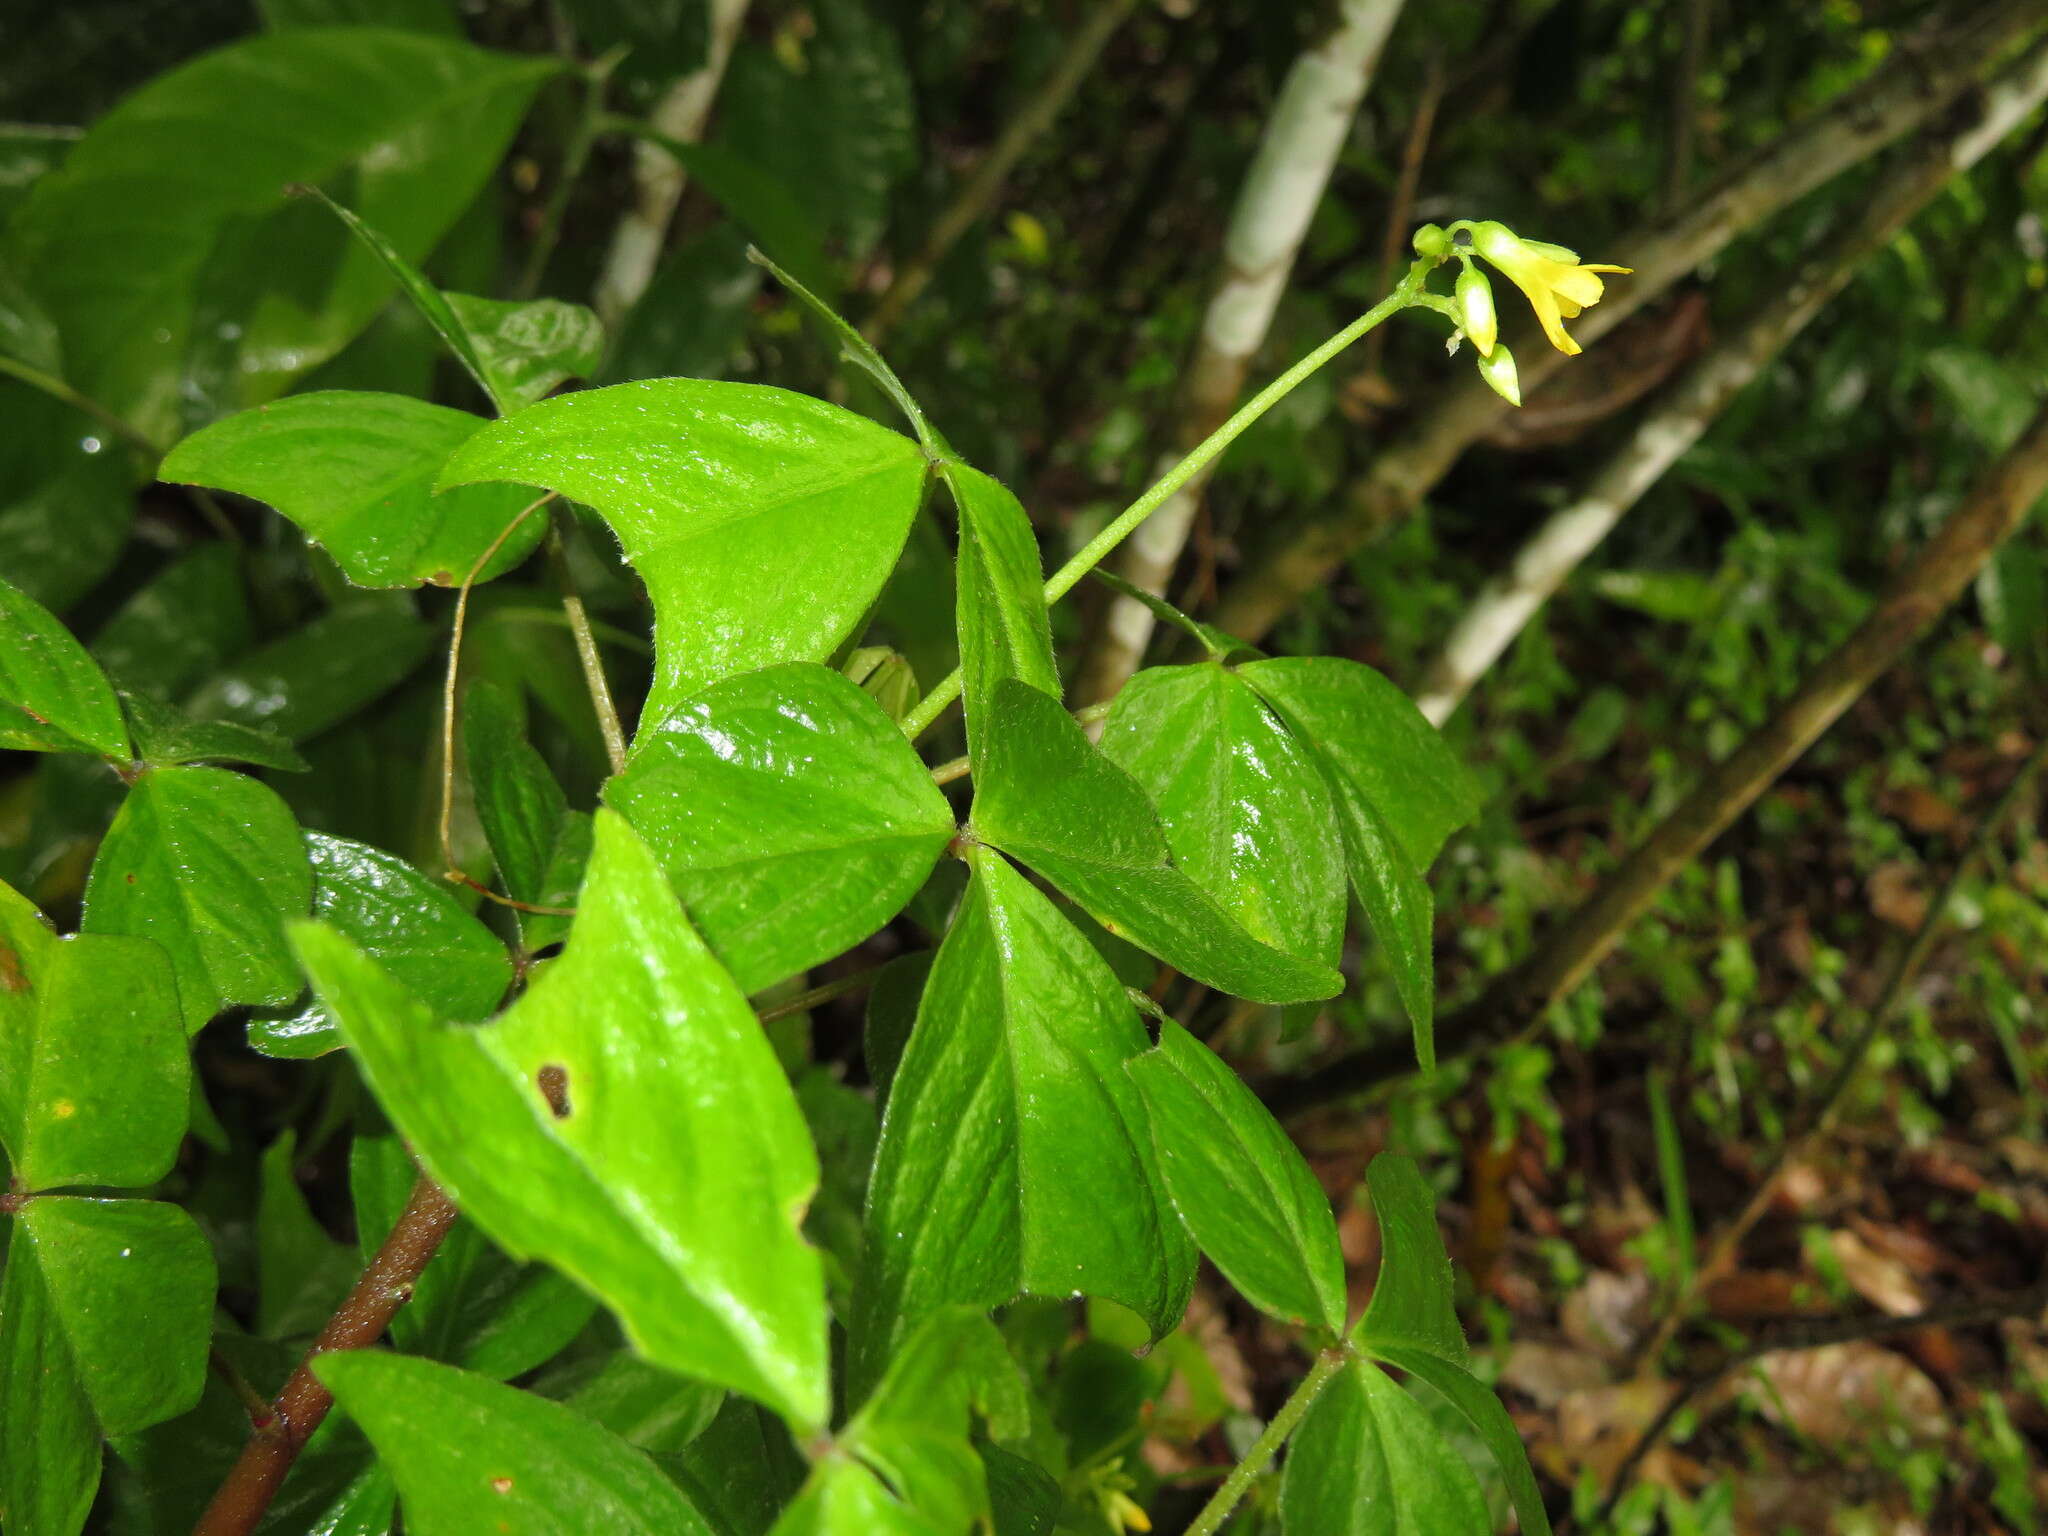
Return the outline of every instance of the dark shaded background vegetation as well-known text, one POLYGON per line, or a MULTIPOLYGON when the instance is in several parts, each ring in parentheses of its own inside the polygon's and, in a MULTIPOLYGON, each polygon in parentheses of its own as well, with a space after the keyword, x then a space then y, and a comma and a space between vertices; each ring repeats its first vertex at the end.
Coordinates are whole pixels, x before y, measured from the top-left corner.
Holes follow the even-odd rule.
MULTIPOLYGON (((1614 1474, 1670 1394, 1794 1319, 1902 1314, 2033 1284, 2048 1253, 2048 848, 2033 795, 1988 839, 1826 1134, 1802 1143, 1731 1261, 1698 1283, 1698 1313, 1659 1333, 1695 1266, 1800 1128, 1984 815, 2048 731, 2048 541, 2037 519, 2012 538, 1929 633, 1630 926, 1611 957, 1518 1039, 1302 1112, 1292 1125, 1340 1207, 1355 1278, 1372 1272, 1359 1175, 1392 1135, 1433 1173, 1469 1292, 1464 1312, 1556 1498, 1585 1531, 2033 1533, 2048 1502, 2048 1336, 2039 1315, 1770 1353, 1697 1395, 1600 1518, 1614 1474)), ((2048 393, 2048 123, 2037 110, 1853 269, 1841 293, 1734 397, 1485 675, 1445 728, 1487 787, 1486 811, 1437 865, 1439 991, 1453 1007, 1516 961, 1820 662, 2048 393)), ((1138 491, 1182 426, 1184 370, 1219 271, 1225 221, 1286 71, 1335 11, 1320 0, 1144 0, 889 332, 883 349, 964 454, 1017 488, 1054 563, 1138 491)), ((1724 173, 1897 61, 1911 32, 1973 11, 1958 0, 1412 0, 1393 31, 1251 372, 1264 379, 1375 300, 1413 223, 1480 216, 1621 264, 1724 173)), ((1056 0, 755 0, 706 133, 774 190, 687 187, 651 284, 615 328, 604 379, 680 374, 752 379, 875 405, 744 251, 750 239, 827 277, 857 321, 880 302, 988 147, 1034 99, 1093 6, 1056 0)), ((440 594, 355 596, 279 517, 80 467, 63 451, 100 429, 17 381, 0 379, 0 568, 101 644, 163 644, 127 603, 194 548, 222 546, 207 688, 281 687, 313 775, 270 775, 305 825, 433 860, 440 594), (375 609, 424 621, 370 645, 344 630, 294 649, 308 622, 375 609)), ((695 0, 284 0, 8 2, 0 10, 0 120, 78 128, 162 70, 260 27, 309 20, 457 27, 482 45, 609 64, 607 81, 551 81, 507 158, 428 263, 451 286, 590 301, 634 186, 633 119, 703 59, 705 15, 695 0)), ((1664 388, 1771 296, 1911 149, 1912 133, 1753 224, 1478 435, 1412 512, 1377 520, 1313 589, 1287 594, 1263 645, 1363 659, 1411 689, 1486 579, 1631 435, 1664 388)), ((1355 516, 1360 479, 1471 374, 1412 316, 1343 359, 1245 436, 1213 481, 1167 592, 1204 618, 1259 595, 1276 551, 1355 516)), ((1177 1486, 1225 1460, 1299 1372, 1279 1334, 1216 1297, 1198 1298, 1184 1344, 1143 1362, 1069 1341, 1070 1413, 1171 1519, 1177 1486)), ((344 1060, 284 1069, 248 1052, 229 1020, 200 1041, 217 1142, 188 1160, 192 1204, 214 1218, 231 1302, 254 1308, 257 1155, 287 1132, 315 1224, 295 1235, 310 1287, 346 1280, 324 1245, 349 1237, 342 1139, 362 1092, 344 1060)), ((589 803, 605 761, 565 633, 534 618, 544 578, 520 576, 479 594, 469 667, 528 689, 538 742, 577 803, 589 803)), ((0 874, 60 917, 74 907, 118 786, 81 758, 0 764, 0 874)), ((1166 1004, 1249 1075, 1280 1085, 1406 1028, 1391 983, 1367 944, 1352 987, 1301 1033, 1176 981, 1166 1004)), ((303 383, 476 398, 414 315, 399 302, 303 383)), ((927 682, 952 665, 946 545, 934 526, 877 617, 927 682)), ((644 600, 601 536, 571 547, 624 699, 643 687, 644 600)), ((0 222, 69 138, 0 128, 0 222)), ((858 1066, 861 1004, 821 1007, 787 1048, 858 1066)), ((1089 586, 1053 616, 1073 676, 1095 645, 1106 593, 1089 586)))

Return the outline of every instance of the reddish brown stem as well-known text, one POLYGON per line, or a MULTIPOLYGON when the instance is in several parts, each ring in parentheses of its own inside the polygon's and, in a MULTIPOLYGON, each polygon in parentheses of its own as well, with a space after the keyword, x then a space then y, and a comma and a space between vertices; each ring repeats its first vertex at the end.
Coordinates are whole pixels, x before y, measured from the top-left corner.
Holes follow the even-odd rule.
POLYGON ((414 1286, 459 1213, 439 1187, 422 1174, 393 1229, 270 1406, 268 1416, 255 1424, 251 1437, 196 1526, 192 1536, 244 1536, 256 1528, 296 1458, 332 1406, 332 1396, 313 1373, 312 1363, 326 1353, 367 1347, 381 1338, 394 1315, 412 1297, 414 1286))

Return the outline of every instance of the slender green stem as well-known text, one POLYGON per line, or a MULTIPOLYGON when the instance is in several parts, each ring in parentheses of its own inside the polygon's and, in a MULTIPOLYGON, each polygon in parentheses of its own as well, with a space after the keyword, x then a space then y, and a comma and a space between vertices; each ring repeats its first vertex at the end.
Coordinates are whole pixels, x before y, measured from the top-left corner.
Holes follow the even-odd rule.
POLYGON ((568 563, 566 546, 559 523, 549 530, 547 546, 548 559, 559 593, 567 625, 570 629, 613 775, 624 771, 626 760, 626 741, 604 668, 598 643, 568 563))
POLYGON ((1250 1487, 1264 1471, 1332 1377, 1349 1362, 1350 1354, 1341 1350, 1325 1351, 1243 1458, 1187 1528, 1184 1536, 1216 1536, 1250 1487))
POLYGON ((871 985, 884 967, 877 965, 824 983, 760 1009, 757 1016, 762 1024, 774 1022, 809 1010, 824 1003, 871 985))
POLYGON ((0 353, 0 374, 10 375, 40 391, 95 418, 114 433, 151 456, 153 460, 162 456, 164 448, 147 434, 108 408, 82 394, 57 377, 0 353))
MULTIPOLYGON (((1201 473, 1264 414, 1317 371, 1391 315, 1425 297, 1423 283, 1437 262, 1423 257, 1384 299, 1273 380, 1103 529, 1046 581, 1043 593, 1048 604, 1060 599, 1190 479, 1201 473)), ((901 724, 906 735, 915 741, 959 696, 963 680, 957 669, 935 686, 901 724)))

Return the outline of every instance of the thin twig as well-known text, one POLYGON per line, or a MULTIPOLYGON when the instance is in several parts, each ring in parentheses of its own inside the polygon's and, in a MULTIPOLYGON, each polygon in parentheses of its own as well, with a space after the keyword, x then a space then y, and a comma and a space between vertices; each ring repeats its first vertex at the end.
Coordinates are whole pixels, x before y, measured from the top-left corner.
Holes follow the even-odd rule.
POLYGON ((1980 817, 1941 890, 1929 904, 1917 931, 1899 954, 1863 1024, 1847 1045, 1832 1075, 1804 1114, 1804 1126, 1786 1136, 1742 1209, 1717 1236, 1707 1257, 1695 1268, 1633 1363, 1653 1367, 1686 1321, 1700 1293, 1732 1259, 1741 1242, 1765 1212, 1786 1168, 1805 1157, 1831 1130, 1846 1094, 1873 1047, 1900 1008, 1911 984, 1923 966, 1961 886, 1986 853, 2019 802, 2029 781, 2048 757, 2047 733, 1996 800, 1980 817))
POLYGON ((1008 123, 949 204, 935 221, 918 253, 900 268, 861 330, 872 341, 879 342, 928 285, 937 268, 958 240, 990 211, 1008 176, 1031 144, 1050 126, 1093 66, 1112 35, 1135 7, 1136 0, 1098 0, 1097 9, 1079 26, 1047 76, 1008 123))
POLYGON ((438 830, 445 878, 473 885, 461 872, 454 853, 452 832, 455 770, 455 735, 457 682, 469 600, 473 586, 486 566, 516 529, 534 512, 555 498, 556 493, 551 491, 530 502, 502 529, 476 560, 460 584, 454 615, 443 693, 442 749, 442 791, 438 830))
MULTIPOLYGON (((1445 88, 1446 72, 1441 48, 1431 48, 1419 97, 1403 148, 1402 161, 1383 239, 1379 287, 1391 283, 1409 234, 1422 173, 1445 88)), ((1365 362, 1366 372, 1379 372, 1387 334, 1375 333, 1368 341, 1365 362)))
POLYGON ((192 1536, 245 1536, 256 1528, 303 1447, 329 1412, 333 1398, 311 1369, 323 1354, 369 1347, 383 1335, 394 1315, 411 1297, 418 1280, 459 1213, 439 1187, 422 1174, 392 1230, 253 1431, 236 1462, 195 1527, 192 1536))

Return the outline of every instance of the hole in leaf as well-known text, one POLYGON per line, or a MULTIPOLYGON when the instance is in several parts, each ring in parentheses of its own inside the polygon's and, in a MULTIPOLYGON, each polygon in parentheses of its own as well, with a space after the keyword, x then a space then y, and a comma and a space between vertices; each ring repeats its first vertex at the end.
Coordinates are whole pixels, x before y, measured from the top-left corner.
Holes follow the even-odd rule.
POLYGON ((571 1104, 568 1089, 568 1073, 560 1064, 550 1063, 542 1066, 536 1076, 536 1085, 556 1119, 567 1119, 571 1113, 571 1104))

